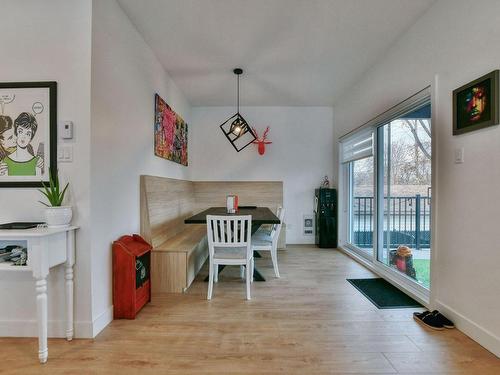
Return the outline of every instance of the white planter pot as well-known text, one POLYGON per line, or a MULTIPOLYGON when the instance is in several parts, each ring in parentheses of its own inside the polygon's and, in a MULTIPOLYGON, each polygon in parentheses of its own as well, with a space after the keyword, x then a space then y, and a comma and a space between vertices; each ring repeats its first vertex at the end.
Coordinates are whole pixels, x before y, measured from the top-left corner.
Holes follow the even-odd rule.
POLYGON ((47 207, 45 210, 45 217, 47 225, 52 228, 57 227, 64 227, 69 225, 71 221, 72 217, 72 206, 61 206, 59 207, 47 207))

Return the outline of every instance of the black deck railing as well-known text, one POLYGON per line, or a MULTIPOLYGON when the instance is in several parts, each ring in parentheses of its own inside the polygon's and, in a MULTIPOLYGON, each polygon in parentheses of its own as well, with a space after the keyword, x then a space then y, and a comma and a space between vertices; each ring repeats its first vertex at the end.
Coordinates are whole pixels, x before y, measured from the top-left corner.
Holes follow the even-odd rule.
MULTIPOLYGON (((405 245, 415 249, 430 248, 430 215, 431 213, 430 198, 425 196, 417 195, 410 197, 392 197, 384 199, 384 244, 390 243, 390 248, 395 248, 401 245, 405 245)), ((362 248, 369 248, 373 246, 374 210, 374 201, 373 197, 353 197, 352 223, 353 235, 353 243, 362 248)))

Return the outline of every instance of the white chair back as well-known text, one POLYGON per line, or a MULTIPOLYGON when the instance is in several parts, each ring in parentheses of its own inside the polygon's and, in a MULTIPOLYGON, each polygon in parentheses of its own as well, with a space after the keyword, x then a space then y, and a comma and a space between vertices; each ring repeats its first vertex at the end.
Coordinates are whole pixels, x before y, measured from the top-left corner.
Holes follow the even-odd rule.
POLYGON ((253 279, 253 252, 251 242, 252 216, 248 215, 237 216, 207 215, 207 234, 209 253, 209 280, 207 298, 209 301, 212 297, 214 278, 217 283, 218 269, 219 265, 238 265, 246 267, 246 291, 247 299, 251 299, 250 290, 250 284, 253 279))
POLYGON ((207 235, 209 251, 209 255, 213 257, 215 248, 225 248, 247 247, 247 259, 251 257, 252 253, 251 246, 251 239, 252 219, 251 215, 232 216, 212 215, 207 215, 207 235))

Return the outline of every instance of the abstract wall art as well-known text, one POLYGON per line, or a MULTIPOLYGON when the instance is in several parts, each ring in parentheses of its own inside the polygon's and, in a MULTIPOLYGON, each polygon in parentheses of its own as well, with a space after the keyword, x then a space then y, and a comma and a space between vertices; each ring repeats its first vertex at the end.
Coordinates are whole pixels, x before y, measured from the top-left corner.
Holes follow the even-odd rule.
POLYGON ((156 93, 155 98, 154 138, 154 152, 156 156, 187 166, 188 164, 188 124, 156 93))
POLYGON ((458 88, 453 91, 453 135, 457 135, 495 125, 499 124, 498 98, 499 70, 495 70, 465 85, 458 88))

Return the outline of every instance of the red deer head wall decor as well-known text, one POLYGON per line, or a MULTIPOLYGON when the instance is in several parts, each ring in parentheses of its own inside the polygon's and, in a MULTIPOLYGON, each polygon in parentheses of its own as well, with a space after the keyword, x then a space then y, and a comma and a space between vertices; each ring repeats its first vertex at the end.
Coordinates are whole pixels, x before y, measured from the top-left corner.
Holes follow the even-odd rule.
POLYGON ((271 144, 272 142, 267 140, 267 136, 270 129, 269 125, 267 127, 262 136, 262 137, 259 138, 258 134, 255 128, 252 127, 252 129, 257 138, 253 143, 258 145, 258 152, 261 156, 265 154, 265 145, 267 144, 271 144))

